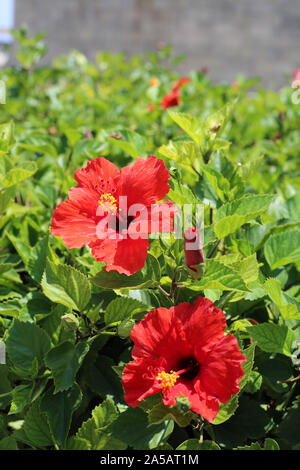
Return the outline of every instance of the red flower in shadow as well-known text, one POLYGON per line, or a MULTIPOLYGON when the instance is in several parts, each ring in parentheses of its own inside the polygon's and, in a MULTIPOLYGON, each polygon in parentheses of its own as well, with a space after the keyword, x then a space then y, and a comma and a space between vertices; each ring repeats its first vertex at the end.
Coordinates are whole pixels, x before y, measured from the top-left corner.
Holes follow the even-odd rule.
POLYGON ((202 416, 211 423, 218 413, 220 403, 226 403, 232 395, 239 391, 239 382, 243 375, 242 363, 246 360, 240 351, 236 338, 230 334, 224 335, 226 324, 225 315, 208 299, 200 297, 192 305, 185 302, 169 309, 159 308, 148 313, 143 320, 136 324, 131 333, 131 338, 135 344, 131 353, 134 360, 125 366, 122 378, 126 403, 134 408, 147 396, 161 392, 164 405, 171 406, 176 405, 176 397, 185 396, 189 399, 192 411, 202 416))
POLYGON ((170 189, 168 182, 170 175, 163 161, 154 156, 150 156, 146 159, 138 158, 133 165, 125 167, 120 170, 108 160, 102 157, 91 160, 84 168, 75 171, 74 177, 79 184, 69 190, 69 199, 59 204, 54 212, 51 227, 51 231, 54 236, 61 236, 68 248, 80 248, 87 244, 92 250, 92 255, 99 261, 105 262, 107 271, 114 270, 127 275, 132 275, 143 267, 147 256, 148 236, 150 232, 167 232, 173 230, 172 221, 176 208, 169 200, 159 204, 155 203, 164 198, 170 189))

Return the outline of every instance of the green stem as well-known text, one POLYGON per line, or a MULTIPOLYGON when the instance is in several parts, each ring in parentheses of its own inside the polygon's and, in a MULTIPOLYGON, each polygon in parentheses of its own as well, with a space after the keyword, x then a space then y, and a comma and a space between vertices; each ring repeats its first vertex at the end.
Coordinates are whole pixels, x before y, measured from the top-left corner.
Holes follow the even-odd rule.
POLYGON ((229 293, 225 295, 224 300, 219 303, 218 308, 220 309, 224 308, 225 305, 230 299, 231 298, 235 295, 235 292, 232 291, 230 292, 229 293))
POLYGON ((0 399, 5 397, 8 396, 12 395, 13 391, 11 391, 0 395, 0 399))

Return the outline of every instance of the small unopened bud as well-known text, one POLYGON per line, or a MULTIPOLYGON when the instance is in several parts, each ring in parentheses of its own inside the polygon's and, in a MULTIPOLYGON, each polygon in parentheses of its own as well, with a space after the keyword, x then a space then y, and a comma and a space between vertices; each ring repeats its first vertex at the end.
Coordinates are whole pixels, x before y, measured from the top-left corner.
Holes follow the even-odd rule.
POLYGON ((135 324, 135 321, 132 319, 126 319, 122 321, 118 327, 117 330, 118 335, 123 339, 127 338, 130 334, 132 329, 135 324))
POLYGON ((71 314, 67 314, 61 317, 61 319, 63 328, 67 331, 73 331, 78 329, 79 325, 79 321, 77 317, 75 315, 71 314))
POLYGON ((205 260, 199 231, 195 227, 187 229, 184 233, 184 247, 185 257, 186 263, 190 273, 194 279, 199 279, 203 275, 205 266, 205 260))

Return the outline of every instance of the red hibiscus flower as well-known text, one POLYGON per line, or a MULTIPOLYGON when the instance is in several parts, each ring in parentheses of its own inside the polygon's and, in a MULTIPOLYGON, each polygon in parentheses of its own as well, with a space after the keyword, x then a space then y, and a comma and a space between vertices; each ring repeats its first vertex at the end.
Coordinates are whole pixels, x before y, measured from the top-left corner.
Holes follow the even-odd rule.
POLYGON ((232 395, 239 391, 239 381, 243 375, 242 363, 247 360, 240 352, 236 338, 230 334, 224 335, 226 324, 225 315, 208 299, 200 297, 193 304, 183 303, 169 309, 161 308, 150 311, 133 329, 130 336, 134 343, 132 354, 134 360, 125 366, 122 379, 125 393, 125 399, 128 405, 135 407, 146 397, 161 392, 164 404, 168 406, 176 405, 176 397, 186 396, 190 400, 191 410, 200 415, 210 422, 214 421, 219 409, 219 403, 226 403, 232 395))
POLYGON ((165 109, 169 108, 170 107, 178 106, 179 104, 180 93, 178 89, 176 88, 171 91, 170 94, 166 94, 163 98, 160 105, 165 109))
POLYGON ((160 106, 166 109, 170 107, 178 106, 180 101, 180 94, 179 90, 185 83, 189 83, 190 81, 189 77, 183 77, 175 84, 170 93, 165 95, 162 100, 160 106))
POLYGON ((150 156, 146 159, 138 158, 133 165, 125 167, 120 170, 111 162, 102 157, 91 160, 85 167, 76 171, 74 177, 79 184, 69 190, 69 199, 58 205, 54 212, 51 227, 51 231, 54 236, 61 236, 68 248, 80 248, 87 244, 92 250, 92 255, 99 261, 105 262, 107 271, 114 270, 127 275, 132 275, 143 267, 147 256, 148 236, 149 232, 168 232, 173 230, 172 221, 176 208, 170 201, 158 204, 155 203, 164 198, 170 189, 168 182, 170 175, 163 161, 154 156, 150 156))
POLYGON ((175 85, 173 88, 173 90, 175 89, 179 89, 185 84, 190 82, 190 78, 188 77, 182 77, 175 85))

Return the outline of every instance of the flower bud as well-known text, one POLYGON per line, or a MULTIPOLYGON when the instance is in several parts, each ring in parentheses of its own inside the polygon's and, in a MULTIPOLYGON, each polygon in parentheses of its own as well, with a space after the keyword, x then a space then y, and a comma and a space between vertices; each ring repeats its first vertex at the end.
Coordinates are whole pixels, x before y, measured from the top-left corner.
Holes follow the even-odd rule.
POLYGON ((131 331, 135 324, 135 321, 132 319, 126 319, 122 321, 118 327, 117 330, 118 335, 123 339, 124 339, 130 336, 131 331))
POLYGON ((77 330, 79 325, 79 321, 75 315, 71 314, 67 314, 61 317, 61 319, 63 328, 67 331, 72 331, 77 330))
POLYGON ((189 271, 194 279, 198 279, 203 275, 205 263, 204 252, 203 252, 200 234, 196 227, 188 228, 184 233, 184 246, 185 258, 189 271))

